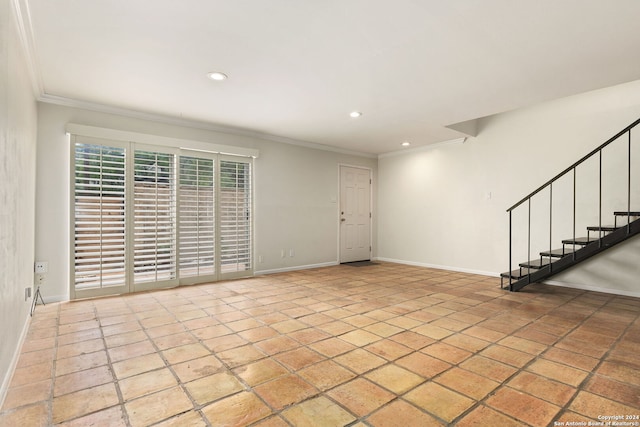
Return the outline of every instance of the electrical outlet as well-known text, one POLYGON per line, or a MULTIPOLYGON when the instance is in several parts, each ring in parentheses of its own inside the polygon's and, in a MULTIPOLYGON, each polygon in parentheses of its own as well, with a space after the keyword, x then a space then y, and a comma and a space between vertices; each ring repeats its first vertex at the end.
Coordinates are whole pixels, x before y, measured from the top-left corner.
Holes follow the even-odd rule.
POLYGON ((48 271, 48 262, 42 261, 36 261, 34 267, 34 272, 37 273, 47 273, 48 271))
POLYGON ((294 251, 293 249, 289 249, 289 257, 294 257, 294 251))
POLYGON ((45 284, 46 280, 46 274, 42 273, 36 273, 35 276, 35 285, 37 286, 41 286, 45 284))

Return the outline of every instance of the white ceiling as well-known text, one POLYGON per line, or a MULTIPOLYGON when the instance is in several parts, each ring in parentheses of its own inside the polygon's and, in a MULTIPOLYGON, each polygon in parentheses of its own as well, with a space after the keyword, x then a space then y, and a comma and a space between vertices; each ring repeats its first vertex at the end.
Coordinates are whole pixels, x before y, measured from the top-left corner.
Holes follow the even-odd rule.
POLYGON ((371 154, 396 151, 406 139, 414 147, 458 138, 462 135, 446 126, 552 99, 640 79, 640 1, 636 0, 394 0, 93 0, 14 0, 25 25, 35 83, 41 100, 78 105, 101 106, 216 125, 371 154), (205 75, 214 70, 229 74, 225 82, 212 82, 205 75), (358 120, 348 117, 353 109, 364 112, 358 120))

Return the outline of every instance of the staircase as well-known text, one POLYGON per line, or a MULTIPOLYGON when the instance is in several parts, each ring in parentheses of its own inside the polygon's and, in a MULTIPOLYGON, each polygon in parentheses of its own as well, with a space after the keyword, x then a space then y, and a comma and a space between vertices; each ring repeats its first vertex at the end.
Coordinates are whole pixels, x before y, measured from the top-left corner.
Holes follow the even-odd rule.
POLYGON ((562 248, 539 252, 540 258, 520 263, 519 268, 501 274, 501 288, 504 288, 504 280, 509 278, 509 290, 517 291, 529 284, 540 282, 573 266, 635 235, 640 233, 640 211, 615 211, 614 215, 616 224, 608 226, 587 226, 587 237, 570 238, 562 240, 562 248), (619 217, 627 218, 627 223, 617 224, 619 217), (597 236, 592 236, 590 232, 597 232, 597 236))
POLYGON ((640 203, 639 183, 635 183, 634 193, 632 193, 632 166, 633 162, 631 130, 640 123, 638 119, 580 160, 534 191, 507 210, 509 217, 509 271, 501 274, 501 288, 505 288, 505 281, 508 291, 518 291, 529 284, 540 282, 571 267, 640 233, 640 211, 631 210, 632 195, 635 203, 640 203), (614 159, 625 168, 616 168, 615 173, 618 178, 622 174, 626 175, 626 188, 615 188, 616 194, 607 196, 618 203, 624 198, 626 206, 623 210, 613 210, 613 225, 603 225, 603 149, 614 143, 618 144, 618 148, 611 152, 621 155, 620 144, 624 144, 624 158, 614 159), (573 211, 572 228, 568 230, 564 239, 560 241, 562 246, 554 249, 552 227, 554 220, 554 185, 562 178, 573 179, 573 211), (542 202, 548 205, 548 233, 549 239, 547 249, 539 250, 539 258, 531 259, 532 245, 532 200, 537 197, 542 198, 543 194, 549 199, 542 202), (576 200, 576 172, 579 166, 586 169, 584 163, 591 159, 591 164, 597 160, 599 164, 597 175, 598 186, 592 192, 598 195, 597 206, 587 206, 579 205, 576 200), (513 269, 514 237, 513 214, 516 209, 528 207, 526 249, 528 261, 520 262, 517 268, 513 269), (586 226, 586 237, 576 237, 576 222, 579 209, 597 212, 597 225, 586 226))

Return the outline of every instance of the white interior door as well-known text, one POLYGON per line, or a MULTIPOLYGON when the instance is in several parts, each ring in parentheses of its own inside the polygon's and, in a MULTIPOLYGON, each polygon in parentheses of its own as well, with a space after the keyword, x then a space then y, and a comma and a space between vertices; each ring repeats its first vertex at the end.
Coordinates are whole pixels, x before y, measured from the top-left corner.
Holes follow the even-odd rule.
POLYGON ((370 202, 371 188, 371 177, 370 170, 355 167, 341 166, 340 171, 340 263, 367 260, 371 260, 371 206, 370 202))

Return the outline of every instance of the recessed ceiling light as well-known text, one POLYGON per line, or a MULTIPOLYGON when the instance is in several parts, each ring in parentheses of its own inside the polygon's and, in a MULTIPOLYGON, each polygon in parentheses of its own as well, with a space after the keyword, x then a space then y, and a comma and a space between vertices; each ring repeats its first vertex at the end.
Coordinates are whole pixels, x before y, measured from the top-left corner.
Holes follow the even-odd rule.
POLYGON ((406 141, 405 141, 400 144, 404 147, 407 147, 411 145, 410 142, 406 141))
POLYGON ((212 80, 219 81, 225 80, 229 77, 227 75, 221 72, 220 72, 214 71, 216 72, 210 72, 206 75, 212 80))
POLYGON ((358 111, 354 111, 350 113, 350 117, 355 118, 357 118, 361 116, 362 114, 363 113, 358 111))

